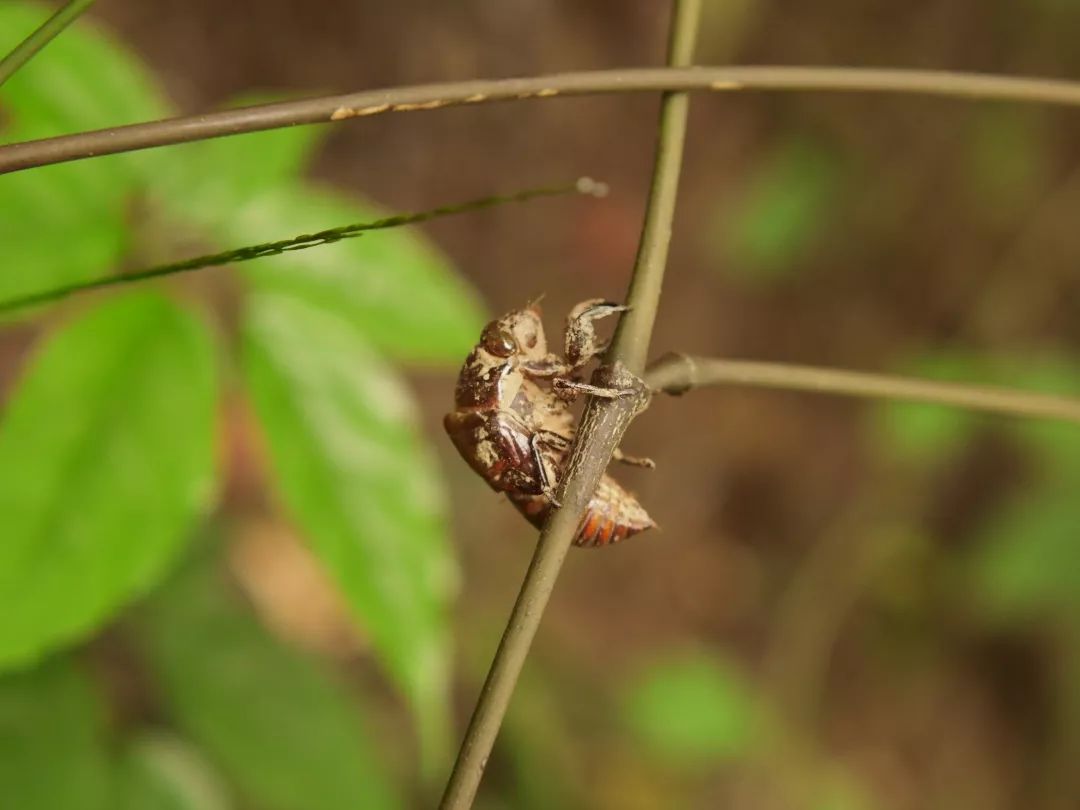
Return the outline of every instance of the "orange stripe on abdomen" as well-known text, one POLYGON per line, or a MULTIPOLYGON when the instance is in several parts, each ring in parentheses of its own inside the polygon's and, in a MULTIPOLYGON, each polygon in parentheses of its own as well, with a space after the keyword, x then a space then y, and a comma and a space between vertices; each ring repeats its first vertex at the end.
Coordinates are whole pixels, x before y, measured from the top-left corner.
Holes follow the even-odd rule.
MULTIPOLYGON (((611 545, 655 526, 655 524, 633 495, 626 491, 616 482, 605 474, 581 522, 574 544, 579 546, 596 547, 611 545)), ((548 517, 551 507, 550 499, 544 495, 526 495, 521 493, 507 492, 508 497, 515 505, 534 525, 541 527, 548 517)))

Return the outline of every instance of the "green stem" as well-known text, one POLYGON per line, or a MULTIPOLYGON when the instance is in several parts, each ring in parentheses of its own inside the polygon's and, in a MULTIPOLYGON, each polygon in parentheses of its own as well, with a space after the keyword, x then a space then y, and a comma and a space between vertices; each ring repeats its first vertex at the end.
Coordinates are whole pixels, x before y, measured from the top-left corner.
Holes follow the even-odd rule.
MULTIPOLYGON (((662 94, 656 159, 650 195, 634 270, 626 301, 631 310, 619 320, 609 356, 612 362, 620 359, 632 373, 639 374, 643 371, 659 302, 670 241, 680 175, 688 114, 689 97, 683 92, 662 94)), ((677 14, 669 45, 669 64, 675 68, 691 64, 700 0, 682 0, 680 4, 691 8, 684 14, 677 14)))
POLYGON ((51 17, 0 61, 0 85, 4 84, 7 80, 92 5, 93 0, 71 0, 51 17))
MULTIPOLYGON (((566 556, 580 526, 581 520, 611 456, 632 419, 648 404, 648 392, 615 347, 607 363, 593 377, 594 384, 633 391, 632 395, 609 400, 591 399, 587 405, 555 497, 561 505, 547 521, 479 697, 440 805, 441 810, 468 810, 473 804, 484 770, 532 642, 566 556)), ((646 225, 632 277, 659 272, 654 264, 646 269, 646 262, 664 260, 674 200, 661 199, 675 188, 667 174, 678 173, 686 111, 684 98, 674 94, 664 96, 661 103, 660 136, 653 182, 646 210, 646 225), (647 238, 652 238, 652 247, 644 245, 647 238)), ((668 57, 670 63, 689 61, 699 19, 700 0, 675 0, 672 15, 672 32, 668 57)), ((655 303, 643 300, 644 295, 659 295, 659 284, 640 292, 639 305, 655 310, 655 303)))
POLYGON ((242 262, 332 243, 361 236, 366 232, 420 223, 446 216, 473 211, 513 202, 522 202, 539 197, 572 193, 593 194, 603 192, 604 187, 587 178, 582 178, 575 184, 557 187, 530 189, 507 195, 491 196, 453 205, 443 206, 423 212, 397 215, 366 223, 358 223, 262 244, 252 245, 157 266, 119 276, 111 276, 73 284, 0 301, 0 315, 29 307, 55 302, 76 294, 140 282, 171 275, 242 262))

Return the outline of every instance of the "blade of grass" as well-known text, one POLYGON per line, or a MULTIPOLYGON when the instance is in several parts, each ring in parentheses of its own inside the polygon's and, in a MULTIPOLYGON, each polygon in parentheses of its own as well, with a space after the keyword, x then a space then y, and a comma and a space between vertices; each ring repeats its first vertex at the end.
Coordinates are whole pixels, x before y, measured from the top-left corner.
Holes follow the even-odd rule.
POLYGON ((538 197, 577 193, 603 196, 607 187, 588 178, 582 178, 574 184, 525 190, 506 195, 496 195, 410 214, 401 214, 367 223, 358 223, 262 244, 252 245, 157 266, 119 276, 112 276, 51 289, 11 299, 0 301, 0 315, 32 306, 55 302, 79 293, 135 283, 176 274, 229 264, 243 262, 296 250, 306 249, 360 236, 370 231, 421 223, 445 216, 479 210, 507 203, 527 201, 538 197))

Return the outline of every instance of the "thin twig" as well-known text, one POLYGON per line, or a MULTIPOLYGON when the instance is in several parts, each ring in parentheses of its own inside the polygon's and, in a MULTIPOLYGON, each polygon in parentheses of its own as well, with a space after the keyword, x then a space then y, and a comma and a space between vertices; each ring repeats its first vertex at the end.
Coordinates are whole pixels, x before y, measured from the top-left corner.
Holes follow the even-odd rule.
MULTIPOLYGON (((611 354, 593 377, 593 384, 634 392, 612 400, 591 399, 587 404, 556 495, 561 507, 555 510, 542 530, 538 544, 476 706, 440 805, 443 810, 468 810, 472 805, 486 764, 522 668, 560 570, 590 500, 610 459, 632 419, 648 404, 648 392, 619 346, 613 344, 611 354)), ((667 175, 678 174, 687 112, 685 96, 671 92, 662 97, 654 178, 647 204, 641 246, 634 266, 630 296, 637 295, 636 305, 654 311, 657 302, 645 300, 647 296, 658 296, 674 208, 675 181, 667 175), (642 274, 658 276, 655 283, 639 283, 642 274)), ((677 65, 690 63, 700 12, 700 0, 674 0, 667 63, 677 65)), ((624 341, 647 343, 652 320, 640 319, 624 341)))
POLYGON ((157 266, 119 276, 111 276, 77 283, 0 301, 0 315, 32 306, 55 302, 80 293, 150 280, 161 277, 256 259, 319 246, 361 236, 367 232, 421 223, 442 217, 479 210, 507 203, 522 202, 540 197, 574 193, 602 195, 607 187, 588 178, 581 178, 574 184, 525 190, 506 195, 495 195, 415 213, 395 215, 371 222, 353 224, 267 243, 252 245, 157 266))
POLYGON ((389 88, 215 112, 0 146, 0 173, 102 155, 294 125, 318 123, 397 112, 430 110, 451 106, 506 101, 618 93, 669 91, 794 91, 879 92, 1080 106, 1080 83, 1049 79, 1035 79, 940 71, 780 66, 736 66, 732 67, 696 67, 640 68, 566 73, 524 78, 469 81, 389 88))
POLYGON ((653 364, 645 375, 645 382, 654 390, 677 394, 705 385, 735 384, 799 391, 844 395, 865 398, 910 401, 1031 418, 1040 418, 1080 423, 1080 399, 993 387, 924 380, 888 375, 777 363, 692 357, 670 353, 653 364))
POLYGON ((71 0, 61 8, 0 61, 0 85, 4 84, 7 80, 92 5, 93 0, 71 0))
MULTIPOLYGON (((632 374, 639 375, 643 371, 659 302, 670 240, 683 154, 689 99, 686 93, 668 93, 663 94, 655 164, 649 202, 626 302, 630 309, 618 322, 609 357, 610 362, 622 361, 632 374)), ((672 30, 668 64, 685 65, 691 63, 699 11, 695 8, 692 13, 676 14, 675 25, 686 26, 688 30, 672 30)))

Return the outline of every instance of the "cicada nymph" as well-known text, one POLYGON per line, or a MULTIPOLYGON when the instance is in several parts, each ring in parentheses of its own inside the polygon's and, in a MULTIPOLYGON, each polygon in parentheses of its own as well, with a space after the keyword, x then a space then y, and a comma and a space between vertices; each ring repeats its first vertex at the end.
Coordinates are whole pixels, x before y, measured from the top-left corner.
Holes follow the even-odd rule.
MULTIPOLYGON (((596 338, 593 322, 626 308, 598 299, 582 302, 571 311, 566 328, 564 358, 549 352, 538 306, 533 304, 488 323, 460 371, 455 391, 455 410, 445 416, 444 427, 463 458, 494 490, 505 493, 522 514, 536 526, 542 526, 555 503, 555 492, 576 427, 567 399, 580 390, 602 395, 606 392, 578 381, 576 373, 603 350, 596 338)), ((591 500, 574 542, 580 546, 605 546, 650 528, 656 525, 636 499, 606 473, 591 500)), ((616 459, 641 466, 653 466, 647 459, 635 459, 616 453, 616 459)))

